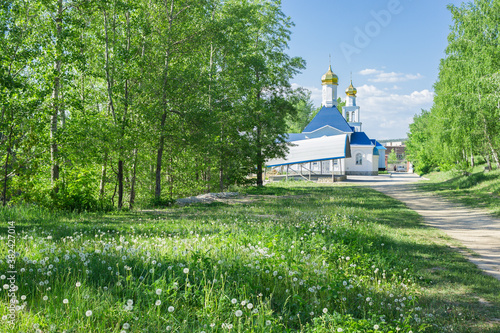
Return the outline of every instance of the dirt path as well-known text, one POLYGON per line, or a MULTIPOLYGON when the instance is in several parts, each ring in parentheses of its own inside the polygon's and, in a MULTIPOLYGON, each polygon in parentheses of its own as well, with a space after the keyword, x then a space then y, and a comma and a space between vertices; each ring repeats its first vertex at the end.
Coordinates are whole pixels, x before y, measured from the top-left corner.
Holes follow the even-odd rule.
POLYGON ((372 187, 376 190, 403 202, 411 209, 423 216, 427 224, 442 230, 451 237, 459 241, 467 248, 474 252, 474 256, 462 251, 469 259, 485 272, 500 280, 500 219, 496 218, 481 210, 468 208, 452 203, 431 194, 415 190, 415 182, 421 179, 417 176, 409 174, 396 174, 390 175, 382 175, 373 177, 349 176, 346 183, 372 187))

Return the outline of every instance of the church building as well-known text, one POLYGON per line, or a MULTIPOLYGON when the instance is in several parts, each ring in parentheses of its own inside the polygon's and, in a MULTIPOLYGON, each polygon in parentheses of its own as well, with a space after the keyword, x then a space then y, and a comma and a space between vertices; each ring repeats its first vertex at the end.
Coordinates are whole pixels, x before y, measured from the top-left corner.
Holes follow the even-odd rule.
POLYGON ((288 133, 289 153, 283 158, 278 158, 267 161, 266 166, 272 169, 274 174, 282 174, 286 170, 286 176, 300 174, 300 177, 311 179, 319 179, 329 177, 343 179, 348 175, 377 175, 380 168, 385 168, 385 148, 375 140, 369 138, 362 130, 362 124, 360 116, 360 108, 356 102, 357 91, 351 82, 346 91, 346 104, 340 112, 337 103, 337 97, 338 77, 332 70, 331 66, 322 77, 322 108, 301 133, 288 133))

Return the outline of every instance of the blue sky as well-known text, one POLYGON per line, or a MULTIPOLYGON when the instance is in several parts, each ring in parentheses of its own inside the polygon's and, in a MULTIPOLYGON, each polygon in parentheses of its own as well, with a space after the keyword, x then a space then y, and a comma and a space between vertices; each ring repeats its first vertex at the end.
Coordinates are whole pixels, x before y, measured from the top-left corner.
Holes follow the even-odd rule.
POLYGON ((412 121, 414 115, 420 113, 421 109, 430 109, 433 98, 433 85, 437 79, 440 59, 444 57, 447 39, 452 21, 451 14, 447 8, 448 3, 460 7, 462 0, 307 0, 282 0, 283 11, 296 24, 292 29, 289 54, 293 56, 300 56, 307 61, 307 68, 292 80, 293 86, 300 86, 310 89, 316 106, 321 105, 321 76, 328 70, 330 53, 332 57, 332 69, 339 77, 338 96, 345 100, 345 90, 349 84, 351 71, 354 86, 358 89, 357 103, 361 108, 360 112, 364 130, 371 138, 382 139, 407 138, 408 126, 412 121))

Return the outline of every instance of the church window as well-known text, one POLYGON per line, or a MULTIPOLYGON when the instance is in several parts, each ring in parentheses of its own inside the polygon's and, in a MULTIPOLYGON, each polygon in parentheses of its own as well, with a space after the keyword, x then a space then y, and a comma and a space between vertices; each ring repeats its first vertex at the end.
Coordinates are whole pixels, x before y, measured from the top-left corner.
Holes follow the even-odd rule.
POLYGON ((357 153, 356 156, 356 165, 362 165, 362 155, 361 153, 357 153))

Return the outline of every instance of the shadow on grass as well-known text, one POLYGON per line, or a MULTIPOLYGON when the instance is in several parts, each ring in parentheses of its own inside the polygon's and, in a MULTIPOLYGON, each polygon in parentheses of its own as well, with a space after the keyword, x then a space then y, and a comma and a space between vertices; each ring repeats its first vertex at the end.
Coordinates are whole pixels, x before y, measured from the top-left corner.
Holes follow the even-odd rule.
POLYGON ((417 189, 436 193, 453 201, 470 207, 483 208, 488 209, 496 215, 500 217, 500 169, 488 172, 481 171, 468 174, 460 174, 443 181, 438 181, 424 182, 417 184, 417 189))

